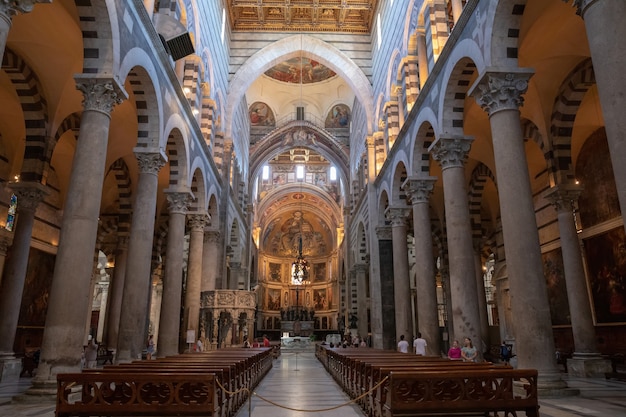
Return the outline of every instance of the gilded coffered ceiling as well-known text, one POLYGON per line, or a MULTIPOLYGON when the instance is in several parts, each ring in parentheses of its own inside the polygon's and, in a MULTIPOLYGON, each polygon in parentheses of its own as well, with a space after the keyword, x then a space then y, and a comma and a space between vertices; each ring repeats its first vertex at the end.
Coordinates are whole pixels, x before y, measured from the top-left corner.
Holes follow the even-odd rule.
POLYGON ((227 4, 229 11, 231 27, 233 31, 276 31, 319 32, 370 33, 378 0, 228 0, 227 4))

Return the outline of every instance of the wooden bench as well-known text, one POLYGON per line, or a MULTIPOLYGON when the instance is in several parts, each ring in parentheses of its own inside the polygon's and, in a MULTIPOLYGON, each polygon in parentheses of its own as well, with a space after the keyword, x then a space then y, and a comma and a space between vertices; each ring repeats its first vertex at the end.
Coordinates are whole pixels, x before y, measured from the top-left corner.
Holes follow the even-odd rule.
POLYGON ((383 408, 383 417, 451 416, 456 415, 486 415, 491 412, 503 412, 505 416, 516 415, 516 411, 523 411, 528 416, 539 417, 539 410, 537 391, 537 370, 500 369, 451 371, 426 371, 414 372, 394 371, 390 373, 383 408))
POLYGON ((231 417, 248 397, 241 388, 252 388, 272 366, 272 352, 268 349, 225 350, 181 355, 153 360, 105 366, 101 369, 86 370, 82 373, 58 374, 57 379, 57 417, 72 416, 135 416, 190 416, 203 415, 215 417, 231 417))
POLYGON ((158 373, 152 374, 137 373, 121 374, 97 372, 71 373, 57 375, 57 390, 56 417, 111 416, 215 416, 215 381, 214 374, 199 373, 195 374, 158 373))

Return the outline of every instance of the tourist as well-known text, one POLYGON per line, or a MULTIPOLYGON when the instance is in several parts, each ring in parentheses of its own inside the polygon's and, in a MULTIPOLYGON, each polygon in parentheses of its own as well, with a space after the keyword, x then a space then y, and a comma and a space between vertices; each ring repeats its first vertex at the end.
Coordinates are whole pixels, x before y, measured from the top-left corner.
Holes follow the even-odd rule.
POLYGON ((458 340, 454 340, 453 344, 450 348, 448 352, 448 358, 451 360, 462 360, 462 355, 461 348, 460 348, 458 340))
POLYGON ((266 334, 264 334, 263 337, 263 347, 270 347, 270 342, 266 334))
POLYGON ((408 341, 405 340, 405 336, 403 335, 400 336, 400 341, 398 342, 397 349, 400 353, 408 353, 409 345, 408 341))
POLYGON ((415 354, 420 356, 424 356, 426 355, 426 351, 427 343, 426 341, 422 336, 420 332, 418 332, 416 338, 413 342, 413 346, 415 351, 415 354))
POLYGON ((153 355, 155 351, 155 346, 154 341, 152 333, 148 338, 146 345, 146 358, 147 360, 151 360, 153 355))
POLYGON ((98 346, 93 339, 93 338, 90 334, 88 337, 88 344, 85 348, 85 355, 86 367, 91 369, 96 367, 97 363, 97 356, 98 346))
POLYGON ((477 356, 477 351, 472 342, 471 339, 466 337, 464 340, 464 346, 461 350, 461 354, 463 361, 468 362, 476 362, 477 356))

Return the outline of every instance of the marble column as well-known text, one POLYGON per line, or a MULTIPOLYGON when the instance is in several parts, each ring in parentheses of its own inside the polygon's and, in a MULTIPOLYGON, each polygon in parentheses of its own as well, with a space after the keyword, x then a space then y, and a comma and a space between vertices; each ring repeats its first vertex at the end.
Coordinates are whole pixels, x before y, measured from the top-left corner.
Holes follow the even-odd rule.
POLYGON ((539 374, 538 385, 541 395, 548 396, 566 395, 572 393, 561 378, 554 355, 555 349, 547 290, 543 267, 531 186, 521 127, 519 107, 523 104, 523 95, 528 87, 528 81, 532 73, 524 69, 491 69, 479 77, 470 91, 482 108, 488 113, 491 127, 505 251, 511 296, 511 312, 515 319, 514 328, 517 344, 518 367, 538 369, 539 374))
POLYGON ((574 343, 574 352, 572 360, 568 360, 568 373, 573 376, 584 377, 604 377, 605 373, 612 371, 610 361, 602 359, 596 345, 595 334, 590 303, 587 288, 581 250, 573 214, 573 206, 583 188, 575 184, 560 184, 553 187, 545 197, 553 204, 557 212, 566 286, 574 343))
POLYGON ((425 30, 423 26, 419 26, 416 31, 417 39, 417 54, 418 60, 419 80, 420 90, 424 86, 429 74, 428 60, 425 30))
MULTIPOLYGON (((395 314, 396 309, 395 302, 394 279, 394 264, 392 235, 391 226, 379 226, 375 228, 378 246, 378 258, 380 275, 379 292, 378 292, 381 305, 381 313, 380 317, 382 332, 382 349, 396 350, 400 335, 396 333, 395 314)), ((374 292, 371 293, 373 299, 374 292)), ((370 276, 370 282, 373 280, 370 276)), ((372 331, 374 337, 374 331, 372 331)))
POLYGON ((462 13, 463 7, 462 0, 451 0, 452 7, 453 21, 455 25, 458 21, 462 13))
POLYGON ((165 164, 167 159, 162 149, 144 148, 135 148, 134 152, 138 162, 139 174, 130 233, 128 252, 128 259, 125 277, 120 326, 117 349, 117 361, 122 362, 140 359, 148 337, 147 333, 150 293, 152 285, 151 265, 154 234, 154 228, 158 186, 158 173, 165 164))
POLYGON ((626 212, 626 143, 623 136, 626 131, 626 119, 622 114, 626 107, 626 85, 623 81, 623 70, 626 66, 626 25, 624 25, 624 16, 626 16, 626 2, 611 0, 573 0, 578 12, 584 20, 595 76, 607 137, 618 196, 622 214, 626 212))
POLYGON ((413 336, 412 309, 408 259, 407 234, 407 224, 406 222, 410 207, 390 207, 386 209, 385 215, 391 222, 392 241, 393 253, 393 273, 395 314, 396 332, 397 336, 404 335, 409 344, 412 344, 413 336))
POLYGON ((106 335, 103 340, 109 348, 116 348, 118 339, 122 301, 127 260, 128 236, 122 236, 118 238, 115 254, 115 265, 111 282, 109 294, 109 299, 106 317, 105 332, 106 335))
POLYGON ((204 229, 208 221, 208 216, 205 214, 195 214, 189 216, 190 239, 189 240, 189 251, 187 279, 185 289, 184 319, 186 331, 193 330, 195 333, 196 339, 200 337, 199 328, 199 321, 201 294, 202 268, 203 264, 202 253, 203 255, 204 229))
POLYGON ((43 184, 32 182, 16 182, 9 185, 17 197, 18 204, 17 208, 18 220, 15 228, 13 242, 0 293, 0 381, 19 378, 20 368, 19 360, 16 360, 13 350, 14 341, 19 318, 21 304, 28 263, 32 233, 36 208, 48 193, 47 189, 43 184))
POLYGON ((0 288, 1 288, 6 258, 9 247, 12 245, 13 234, 7 230, 3 227, 0 227, 0 288))
POLYGON ((437 301, 435 269, 436 268, 433 249, 431 223, 429 207, 429 200, 437 177, 409 177, 402 185, 413 206, 413 219, 415 242, 416 283, 417 299, 417 319, 422 336, 427 342, 427 355, 440 355, 441 349, 437 301))
POLYGON ((51 3, 53 0, 32 0, 8 1, 0 1, 0 62, 2 61, 9 32, 12 25, 12 16, 13 16, 19 13, 28 13, 32 11, 36 3, 51 3))
POLYGON ((215 230, 206 230, 204 233, 203 258, 201 292, 216 290, 217 271, 220 269, 215 266, 219 263, 218 257, 220 237, 221 235, 219 231, 215 230))
POLYGON ((473 139, 466 137, 447 137, 441 136, 430 146, 429 151, 435 160, 439 162, 442 168, 442 175, 444 194, 445 213, 449 259, 450 289, 452 300, 451 312, 453 320, 454 336, 451 340, 458 339, 462 344, 462 339, 467 337, 471 339, 481 359, 483 352, 479 351, 482 345, 478 307, 476 281, 474 272, 475 268, 468 200, 464 167, 473 139))
POLYGON ((488 351, 490 346, 489 333, 489 322, 487 310, 487 303, 484 279, 485 270, 483 270, 482 249, 482 239, 478 238, 473 239, 475 274, 477 293, 477 297, 480 325, 480 330, 482 345, 481 347, 483 352, 488 351))
POLYGON ((190 191, 166 190, 166 195, 169 206, 168 230, 165 263, 165 272, 163 280, 163 296, 161 306, 158 340, 159 340, 158 353, 160 357, 175 355, 179 353, 180 337, 180 322, 183 279, 183 261, 185 234, 186 213, 192 198, 190 191))
MULTIPOLYGON (((363 339, 367 338, 369 332, 368 325, 368 315, 367 296, 366 285, 368 266, 367 264, 355 264, 354 267, 357 292, 357 327, 359 336, 363 339)), ((351 293, 350 288, 346 288, 347 294, 351 293)))
MULTIPOLYGON (((377 227, 368 227, 368 239, 371 243, 370 248, 369 276, 370 290, 370 307, 371 321, 372 347, 377 348, 383 348, 385 343, 383 335, 383 313, 381 285, 380 251, 377 244, 378 240, 377 227)), ((368 165, 367 180, 368 184, 373 184, 376 178, 376 153, 375 138, 371 136, 366 138, 368 165)), ((367 186, 367 198, 368 212, 373 213, 378 212, 378 200, 375 187, 367 186)))
POLYGON ((41 357, 33 386, 25 395, 39 395, 43 392, 56 394, 56 373, 74 372, 79 370, 84 338, 85 318, 89 313, 91 305, 90 282, 92 274, 104 174, 111 115, 114 105, 118 104, 128 96, 114 78, 87 74, 75 75, 78 88, 84 96, 80 127, 63 214, 59 243, 50 293, 42 344, 41 357))
POLYGON ((232 260, 229 262, 230 267, 230 280, 228 288, 232 290, 243 289, 241 283, 242 267, 241 262, 236 262, 232 260))

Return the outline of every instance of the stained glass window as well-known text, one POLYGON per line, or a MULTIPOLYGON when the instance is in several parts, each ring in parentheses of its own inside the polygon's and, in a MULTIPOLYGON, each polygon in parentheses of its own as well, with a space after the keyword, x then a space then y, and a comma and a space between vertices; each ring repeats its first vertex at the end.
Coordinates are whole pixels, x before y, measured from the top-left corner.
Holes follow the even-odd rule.
POLYGON ((5 229, 9 231, 13 230, 16 212, 17 204, 17 196, 14 194, 12 194, 10 201, 5 229))

